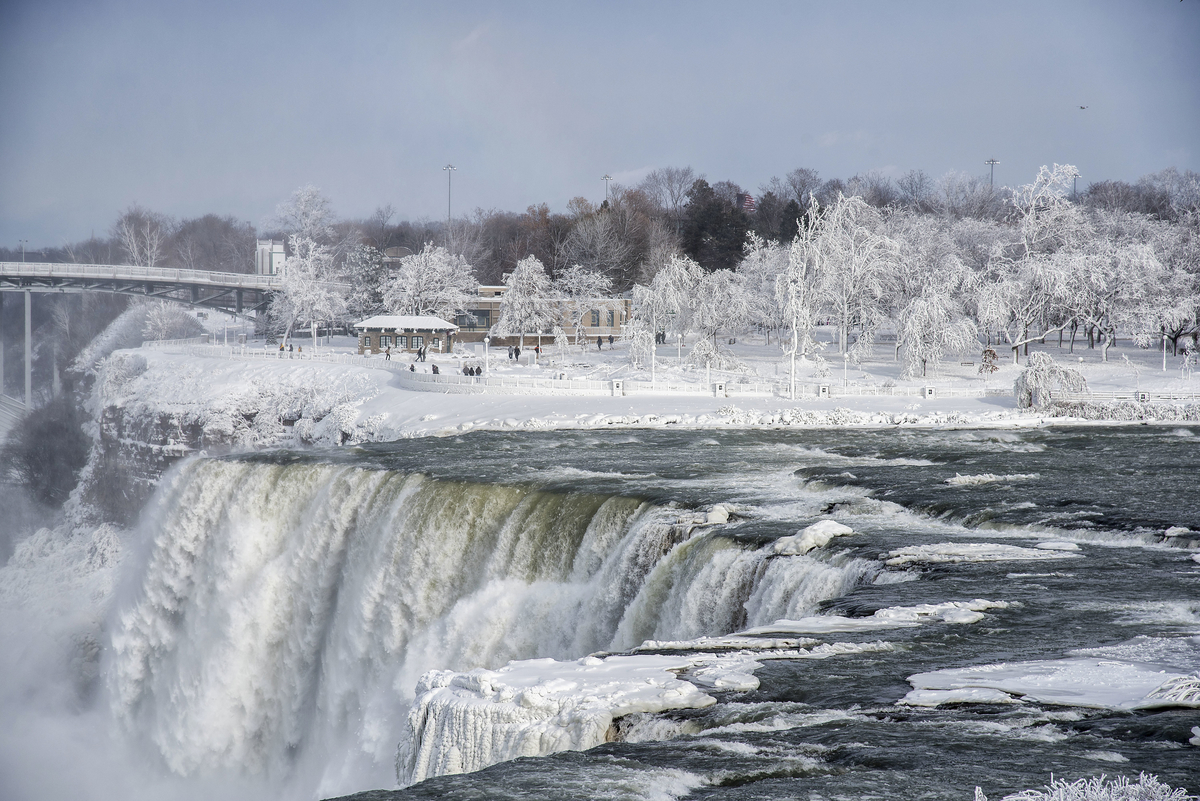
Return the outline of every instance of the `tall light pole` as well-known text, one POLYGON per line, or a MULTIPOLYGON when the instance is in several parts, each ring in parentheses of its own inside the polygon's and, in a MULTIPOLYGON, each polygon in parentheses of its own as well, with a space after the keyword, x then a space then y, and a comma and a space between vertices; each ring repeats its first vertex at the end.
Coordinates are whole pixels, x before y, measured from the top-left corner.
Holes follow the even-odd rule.
POLYGON ((452 172, 456 170, 455 166, 451 164, 447 164, 442 169, 447 172, 448 185, 447 206, 447 232, 449 235, 449 229, 451 218, 451 180, 452 172))
POLYGON ((25 261, 25 253, 26 245, 28 244, 28 240, 24 239, 19 240, 21 249, 22 263, 26 262, 25 261))
POLYGON ((612 179, 611 176, 606 173, 602 178, 605 183, 606 191, 605 201, 608 202, 609 198, 609 183, 612 179))
POLYGON ((987 165, 989 165, 990 169, 989 187, 994 189, 994 166, 1000 162, 993 158, 983 162, 987 165))
POLYGON ((1077 180, 1080 176, 1077 170, 1073 170, 1072 179, 1073 177, 1073 202, 1077 202, 1078 197, 1077 194, 1077 180))

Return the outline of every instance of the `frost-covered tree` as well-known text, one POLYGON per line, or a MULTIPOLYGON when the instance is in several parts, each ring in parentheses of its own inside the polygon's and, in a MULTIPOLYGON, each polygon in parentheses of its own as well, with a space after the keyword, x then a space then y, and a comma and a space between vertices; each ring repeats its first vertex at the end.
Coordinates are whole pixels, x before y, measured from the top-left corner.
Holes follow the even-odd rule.
POLYGON ((309 240, 327 246, 331 246, 335 237, 334 224, 335 219, 330 201, 323 194, 319 188, 309 184, 295 190, 288 200, 277 205, 274 217, 268 222, 271 226, 291 236, 309 240))
POLYGON ((113 236, 118 242, 132 265, 154 268, 167 256, 168 242, 175 224, 173 220, 165 215, 146 210, 135 204, 124 211, 113 226, 113 236))
POLYGON ((347 311, 343 286, 334 282, 333 261, 330 249, 306 237, 295 236, 289 241, 291 254, 285 261, 280 280, 280 289, 273 297, 270 308, 272 316, 285 322, 284 341, 290 337, 293 327, 299 322, 309 322, 315 348, 317 322, 339 320, 347 311))
POLYGON ((878 233, 881 223, 879 212, 859 197, 839 195, 822 220, 817 242, 821 255, 822 268, 819 273, 828 314, 839 330, 839 353, 848 353, 857 360, 870 348, 876 328, 884 316, 883 302, 888 276, 896 259, 897 246, 891 239, 878 233), (852 348, 849 344, 849 335, 856 327, 860 335, 852 348))
POLYGON ((562 272, 553 283, 554 292, 564 299, 570 324, 575 334, 575 344, 579 344, 584 316, 593 309, 608 308, 609 302, 607 298, 612 289, 612 280, 603 274, 576 264, 562 272))
POLYGON ((390 312, 400 314, 425 315, 448 318, 461 311, 465 311, 478 295, 478 283, 469 264, 461 257, 453 254, 447 249, 427 242, 421 252, 402 258, 394 275, 388 280, 383 293, 384 305, 390 312))
POLYGON ((722 330, 733 329, 745 324, 749 316, 749 310, 746 295, 736 273, 722 269, 702 274, 695 287, 691 307, 691 326, 703 336, 716 342, 716 334, 722 330))
POLYGON ((356 245, 348 254, 342 271, 350 288, 347 298, 348 313, 354 318, 361 319, 384 311, 383 295, 388 279, 388 272, 383 260, 383 254, 374 247, 366 245, 356 245))
POLYGON ((789 247, 777 241, 767 241, 752 232, 747 239, 742 260, 737 270, 746 306, 747 323, 758 326, 766 332, 769 344, 771 332, 786 328, 787 322, 776 289, 780 277, 788 271, 789 247))
POLYGON ((1100 332, 1102 360, 1108 361, 1108 350, 1115 341, 1119 329, 1124 328, 1147 345, 1170 324, 1178 310, 1167 296, 1170 275, 1150 246, 1142 244, 1119 244, 1101 240, 1085 251, 1071 254, 1067 279, 1068 283, 1067 302, 1073 316, 1086 326, 1093 326, 1100 332))
POLYGON ((553 288, 541 261, 535 257, 529 256, 519 261, 513 271, 505 277, 504 282, 506 289, 501 299, 499 320, 493 327, 493 333, 504 336, 518 335, 522 348, 524 333, 543 331, 557 320, 558 316, 553 299, 553 288))
POLYGON ((949 293, 930 286, 925 293, 905 304, 898 319, 898 338, 903 344, 906 376, 926 376, 930 363, 936 367, 947 353, 962 353, 975 349, 978 344, 977 334, 974 324, 962 314, 958 303, 949 293))
MULTIPOLYGON (((691 323, 693 296, 702 275, 702 270, 696 262, 686 256, 672 255, 657 272, 649 286, 635 286, 633 296, 633 316, 641 325, 649 328, 652 334, 672 333, 681 338, 690 329, 691 323)), ((656 376, 655 358, 656 347, 652 338, 649 358, 652 382, 656 376)))
POLYGON ((1014 392, 1018 406, 1022 408, 1039 407, 1049 402, 1052 398, 1053 393, 1058 391, 1083 392, 1088 389, 1083 375, 1073 368, 1062 366, 1046 353, 1037 350, 1030 356, 1026 367, 1014 382, 1014 392))

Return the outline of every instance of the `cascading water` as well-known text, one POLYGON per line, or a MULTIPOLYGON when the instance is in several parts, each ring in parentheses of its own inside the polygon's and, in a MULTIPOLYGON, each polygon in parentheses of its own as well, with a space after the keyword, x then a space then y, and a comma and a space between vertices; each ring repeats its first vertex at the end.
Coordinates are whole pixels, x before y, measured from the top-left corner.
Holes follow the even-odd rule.
POLYGON ((392 784, 391 764, 417 680, 429 669, 491 667, 530 657, 576 658, 595 651, 628 649, 648 639, 685 639, 810 614, 821 600, 837 597, 880 570, 876 563, 844 558, 837 563, 807 558, 780 559, 705 526, 703 517, 627 497, 431 479, 423 475, 342 465, 198 459, 182 467, 158 495, 141 528, 153 537, 128 598, 118 607, 113 624, 110 687, 114 712, 131 736, 147 741, 174 773, 186 775, 230 768, 282 778, 299 762, 325 765, 320 792, 392 784))

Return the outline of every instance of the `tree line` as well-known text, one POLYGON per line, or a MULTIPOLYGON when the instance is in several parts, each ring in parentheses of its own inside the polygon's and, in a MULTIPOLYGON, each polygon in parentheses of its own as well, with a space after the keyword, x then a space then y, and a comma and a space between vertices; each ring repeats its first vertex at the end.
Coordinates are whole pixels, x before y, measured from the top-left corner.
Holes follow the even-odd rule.
MULTIPOLYGON (((259 236, 286 239, 289 270, 271 316, 279 329, 388 311, 451 315, 467 310, 479 284, 509 284, 513 305, 525 284, 580 305, 587 294, 630 294, 652 347, 668 333, 702 332, 718 352, 716 332, 750 326, 775 336, 800 359, 813 350, 811 331, 819 322, 835 325, 838 351, 859 359, 885 328, 895 339, 910 373, 925 372, 946 354, 1002 342, 1016 359, 1031 340, 1058 335, 1106 351, 1120 333, 1145 344, 1164 336, 1174 351, 1197 337, 1200 284, 1200 175, 1168 169, 1133 182, 1101 181, 1075 195, 1073 167, 1056 165, 1019 188, 993 188, 986 178, 949 174, 938 179, 914 170, 895 180, 878 173, 824 181, 814 170, 796 169, 761 186, 751 208, 743 188, 730 181, 711 182, 688 167, 656 169, 634 186, 615 185, 601 205, 576 197, 561 214, 542 204, 520 213, 481 209, 450 221, 396 221, 394 209, 384 205, 365 220, 338 220, 328 199, 315 187, 302 187, 280 205, 261 233, 248 223, 214 215, 179 221, 135 206, 122 213, 105 239, 92 239, 45 254, 51 260, 132 263, 244 272, 252 270, 254 242, 259 236), (336 280, 348 288, 332 294, 321 287, 336 280), (528 279, 534 264, 546 281, 528 279)), ((524 321, 502 313, 506 329, 542 330, 537 316, 524 321)))

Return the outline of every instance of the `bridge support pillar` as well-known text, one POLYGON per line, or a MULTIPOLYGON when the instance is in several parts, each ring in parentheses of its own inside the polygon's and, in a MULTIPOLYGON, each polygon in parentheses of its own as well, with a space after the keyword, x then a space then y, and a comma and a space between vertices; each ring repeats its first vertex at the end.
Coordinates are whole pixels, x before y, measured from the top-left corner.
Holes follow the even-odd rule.
POLYGON ((3 311, 3 303, 4 293, 0 291, 0 396, 4 395, 4 377, 5 373, 4 352, 3 323, 4 314, 3 311))
POLYGON ((243 311, 243 292, 240 288, 235 291, 235 303, 236 312, 240 315, 243 311))
POLYGON ((199 300, 199 288, 194 285, 190 287, 190 294, 191 302, 194 306, 199 300))
POLYGON ((27 412, 32 410, 32 292, 26 288, 24 292, 24 399, 27 412))

